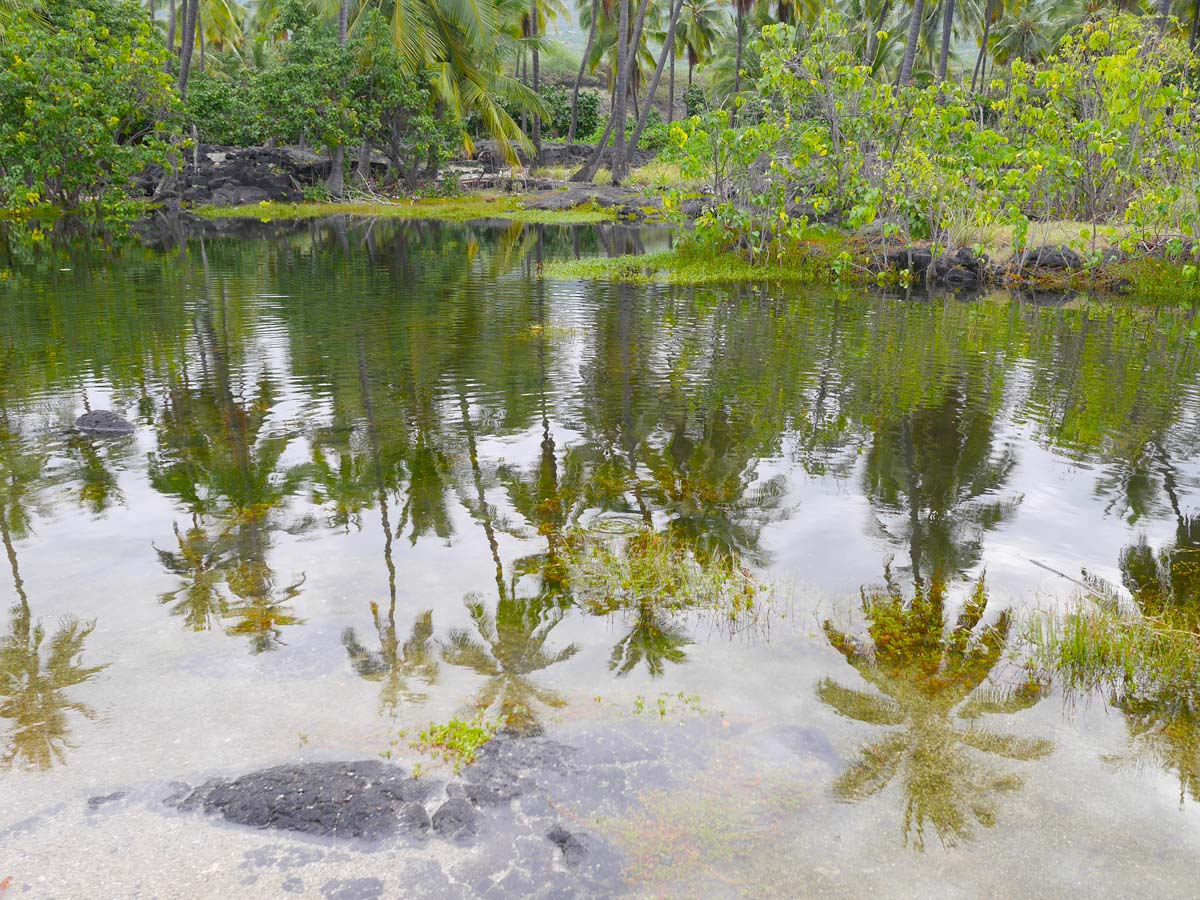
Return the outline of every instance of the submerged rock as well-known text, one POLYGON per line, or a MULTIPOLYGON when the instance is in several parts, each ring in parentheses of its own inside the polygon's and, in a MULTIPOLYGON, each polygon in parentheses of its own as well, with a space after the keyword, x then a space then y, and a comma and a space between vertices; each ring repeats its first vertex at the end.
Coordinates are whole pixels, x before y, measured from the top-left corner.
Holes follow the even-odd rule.
POLYGON ((560 825, 555 825, 546 835, 547 839, 562 851, 564 863, 570 868, 574 868, 585 860, 588 854, 588 849, 586 835, 579 833, 573 833, 560 825))
POLYGON ((79 430, 97 436, 114 436, 132 434, 135 429, 131 423, 117 414, 109 410, 94 410, 86 413, 77 418, 75 424, 79 430))
POLYGON ((214 779, 198 787, 177 804, 183 811, 199 808, 209 813, 219 813, 228 821, 257 828, 271 828, 316 835, 350 838, 377 839, 400 831, 421 832, 428 828, 428 818, 417 815, 412 806, 423 807, 409 799, 415 792, 412 779, 398 767, 374 761, 282 765, 232 779, 214 779))
POLYGON ((433 830, 447 839, 457 839, 472 836, 477 832, 476 815, 474 808, 466 798, 451 797, 432 815, 431 821, 433 830))

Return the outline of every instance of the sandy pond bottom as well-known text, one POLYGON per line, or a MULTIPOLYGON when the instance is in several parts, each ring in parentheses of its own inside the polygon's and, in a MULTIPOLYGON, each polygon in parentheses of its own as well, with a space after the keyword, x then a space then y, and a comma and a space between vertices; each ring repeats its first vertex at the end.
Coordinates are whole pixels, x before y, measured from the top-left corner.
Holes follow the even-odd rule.
MULTIPOLYGON (((272 760, 264 747, 245 747, 246 756, 310 773, 310 798, 332 769, 327 762, 356 758, 372 771, 392 765, 401 780, 421 761, 419 803, 434 815, 450 799, 471 809, 467 829, 400 826, 373 840, 230 823, 218 811, 179 810, 179 800, 217 776, 230 780, 262 770, 224 765, 190 774, 161 759, 148 768, 174 777, 120 778, 58 788, 49 802, 39 801, 36 781, 4 799, 0 857, 12 896, 68 898, 121 897, 311 897, 368 900, 372 898, 565 897, 1056 897, 1193 897, 1197 819, 1178 807, 1174 781, 1145 770, 1131 778, 1117 758, 1125 744, 1123 728, 1100 707, 1073 710, 1068 718, 1053 696, 1021 715, 1022 729, 1054 742, 1054 752, 1039 761, 961 766, 953 776, 908 762, 875 797, 854 804, 838 800, 830 786, 873 745, 877 728, 849 734, 806 697, 778 697, 798 659, 822 654, 802 635, 757 650, 754 674, 744 669, 708 694, 760 698, 764 706, 789 705, 799 715, 763 717, 755 702, 738 711, 714 708, 697 693, 574 699, 539 736, 499 735, 460 776, 403 751, 389 761, 332 749, 337 718, 329 712, 314 717, 310 742, 272 760), (1114 756, 1098 759, 1096 746, 1112 745, 1114 756)), ((243 778, 241 818, 262 808, 286 811, 295 800, 243 778)), ((736 673, 738 650, 724 647, 720 654, 736 673)), ((314 831, 330 830, 319 814, 311 818, 314 831)), ((914 735, 917 742, 944 740, 936 735, 914 735)), ((184 748, 175 759, 196 758, 184 748)))

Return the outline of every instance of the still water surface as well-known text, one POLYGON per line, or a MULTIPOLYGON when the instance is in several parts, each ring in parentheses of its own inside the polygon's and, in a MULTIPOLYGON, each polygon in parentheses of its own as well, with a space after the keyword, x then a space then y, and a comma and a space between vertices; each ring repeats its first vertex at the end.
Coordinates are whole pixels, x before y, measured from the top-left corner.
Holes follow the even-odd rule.
POLYGON ((187 240, 177 247, 9 242, 0 258, 0 521, 6 558, 0 605, 0 882, 17 896, 76 897, 740 896, 1195 896, 1200 832, 1200 716, 1148 730, 1103 696, 1070 697, 1023 666, 1022 624, 1033 611, 1071 604, 1085 576, 1121 585, 1131 547, 1193 551, 1200 542, 1198 323, 1191 310, 991 296, 966 301, 771 287, 671 288, 540 279, 542 261, 665 239, 612 230, 334 221, 267 226, 260 235, 187 240), (432 840, 367 847, 246 829, 165 807, 172 786, 298 761, 389 758, 407 768, 423 759, 407 742, 421 727, 476 709, 587 753, 611 745, 622 779, 550 799, 556 815, 589 832, 610 864, 587 882, 567 869, 535 820, 520 835, 494 823, 471 845, 432 840), (734 624, 710 612, 585 604, 561 558, 588 535, 653 531, 702 559, 728 559, 762 586, 759 611, 734 624), (864 621, 861 592, 883 582, 886 566, 904 593, 918 585, 938 598, 889 622, 864 621), (102 440, 71 429, 84 410, 112 408, 136 424, 132 437, 102 440), (929 683, 929 662, 957 676, 929 683), (986 607, 971 599, 986 571, 986 607), (887 656, 894 639, 920 653, 887 656), (534 859, 523 883, 512 860, 534 859))

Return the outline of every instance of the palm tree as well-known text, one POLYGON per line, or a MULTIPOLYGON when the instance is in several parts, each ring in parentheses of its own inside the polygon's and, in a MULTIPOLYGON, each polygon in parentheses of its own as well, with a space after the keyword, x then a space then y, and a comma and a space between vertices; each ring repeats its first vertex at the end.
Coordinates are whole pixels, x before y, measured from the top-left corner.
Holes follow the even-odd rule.
POLYGON ((736 52, 734 72, 734 86, 733 91, 735 96, 740 93, 742 64, 744 48, 745 20, 754 5, 754 0, 732 0, 735 9, 736 35, 736 52))
POLYGON ((965 749, 1024 762, 1044 757, 1053 749, 1049 740, 1020 738, 979 727, 974 722, 989 714, 1013 714, 1034 706, 1043 696, 1042 685, 1029 678, 1008 689, 984 685, 999 663, 1013 622, 1006 609, 993 626, 976 631, 989 603, 984 580, 981 576, 952 629, 946 631, 944 579, 934 578, 927 589, 919 585, 908 600, 886 567, 884 587, 862 591, 862 609, 868 623, 869 641, 854 638, 825 621, 823 627, 829 642, 875 691, 846 687, 826 678, 817 687, 818 698, 841 715, 859 722, 896 729, 862 748, 858 759, 835 781, 834 792, 842 800, 854 802, 875 796, 897 779, 904 795, 903 835, 923 850, 927 824, 947 847, 973 836, 972 820, 988 828, 996 822, 995 795, 1016 789, 1023 782, 1014 774, 997 773, 979 765, 965 749))
MULTIPOLYGON (((677 54, 686 54, 688 62, 688 87, 692 86, 695 67, 712 57, 722 31, 724 16, 716 0, 685 0, 677 27, 677 54)), ((672 89, 672 101, 675 94, 672 89)))
POLYGON ((580 24, 584 25, 585 17, 588 34, 585 46, 580 58, 580 64, 572 89, 571 116, 567 139, 567 144, 573 144, 575 140, 578 121, 578 104, 579 94, 584 74, 587 67, 595 41, 598 28, 599 16, 599 0, 590 0, 590 16, 581 11, 580 16, 580 24))
MULTIPOLYGON (((536 94, 525 85, 505 72, 504 59, 507 43, 504 39, 505 6, 494 0, 391 0, 392 35, 405 71, 411 74, 429 73, 441 103, 460 120, 471 114, 477 117, 483 128, 495 140, 502 155, 516 161, 516 145, 530 151, 533 146, 503 105, 507 102, 538 113, 542 112, 536 94)), ((526 8, 523 3, 519 8, 522 15, 526 8)))

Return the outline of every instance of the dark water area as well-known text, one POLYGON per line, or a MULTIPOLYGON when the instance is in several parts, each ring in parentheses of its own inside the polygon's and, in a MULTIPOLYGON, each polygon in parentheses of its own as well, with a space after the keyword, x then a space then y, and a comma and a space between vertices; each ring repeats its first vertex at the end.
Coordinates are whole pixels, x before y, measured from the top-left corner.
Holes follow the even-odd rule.
POLYGON ((1100 580, 1126 596, 1131 558, 1200 549, 1200 359, 1194 310, 1072 298, 908 298, 824 287, 631 285, 543 279, 549 259, 663 249, 670 235, 604 226, 572 228, 332 220, 264 225, 155 245, 82 236, 65 243, 10 234, 0 249, 0 785, 0 895, 47 897, 891 896, 910 897, 1194 896, 1200 836, 1200 722, 1191 692, 1138 707, 1067 690, 1029 666, 1021 624, 1038 611, 1065 609, 1100 580), (410 804, 460 803, 479 817, 470 836, 400 835, 372 843, 250 826, 165 802, 190 787, 275 767, 348 760, 419 767, 437 786, 410 804), (580 580, 579 546, 651 534, 756 586, 756 607, 737 616, 696 603, 607 602, 580 580), (480 802, 470 771, 456 775, 409 745, 424 726, 481 711, 521 760, 520 790, 480 802), (74 428, 79 415, 113 409, 135 430, 106 437, 74 428))

